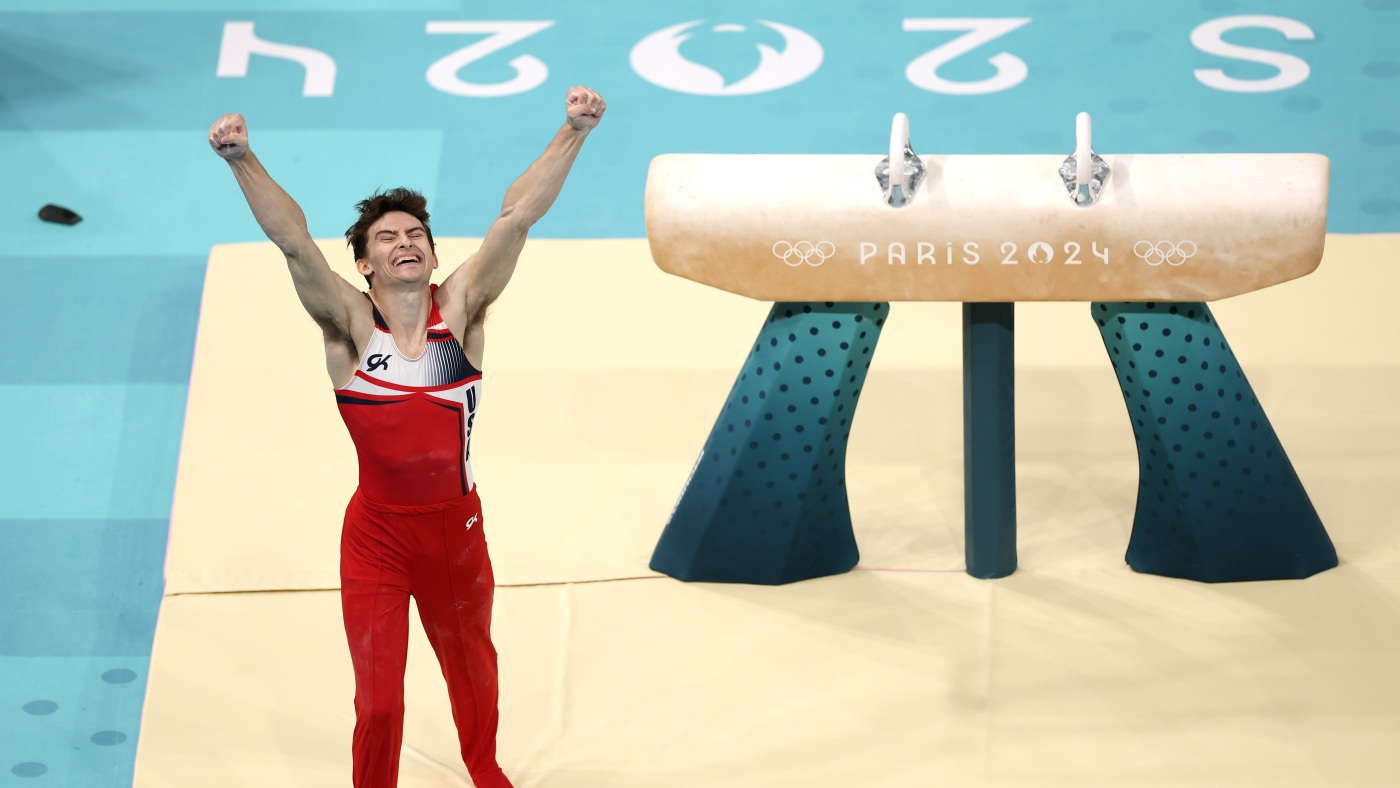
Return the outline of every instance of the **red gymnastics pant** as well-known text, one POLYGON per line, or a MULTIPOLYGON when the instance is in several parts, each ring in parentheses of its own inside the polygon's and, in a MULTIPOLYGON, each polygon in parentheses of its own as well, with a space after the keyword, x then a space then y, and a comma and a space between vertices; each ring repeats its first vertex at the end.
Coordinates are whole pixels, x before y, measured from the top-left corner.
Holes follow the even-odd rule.
POLYGON ((476 788, 508 788, 512 786, 496 762, 498 680, 496 654, 490 635, 494 580, 483 534, 480 502, 476 493, 444 503, 419 506, 392 506, 367 501, 357 491, 346 510, 341 547, 342 607, 356 683, 355 702, 356 722, 353 738, 353 783, 356 788, 393 788, 397 783, 404 714, 404 678, 408 639, 408 598, 414 596, 424 628, 443 670, 464 761, 476 788))

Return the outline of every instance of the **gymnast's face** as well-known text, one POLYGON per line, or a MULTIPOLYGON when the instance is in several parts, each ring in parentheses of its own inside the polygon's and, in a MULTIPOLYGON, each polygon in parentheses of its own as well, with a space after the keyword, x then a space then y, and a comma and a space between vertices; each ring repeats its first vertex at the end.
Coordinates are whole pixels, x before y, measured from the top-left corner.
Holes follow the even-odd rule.
POLYGON ((371 225, 368 231, 365 258, 356 261, 360 274, 373 275, 376 284, 387 281, 399 281, 411 283, 427 282, 438 263, 428 240, 427 232, 420 221, 408 213, 395 211, 386 214, 371 225))

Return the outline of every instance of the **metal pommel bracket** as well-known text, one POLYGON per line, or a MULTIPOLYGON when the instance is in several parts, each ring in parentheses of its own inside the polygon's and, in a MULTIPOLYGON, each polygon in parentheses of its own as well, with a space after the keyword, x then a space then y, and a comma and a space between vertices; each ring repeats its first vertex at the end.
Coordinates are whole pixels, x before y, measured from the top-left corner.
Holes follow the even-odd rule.
POLYGON ((1075 204, 1085 208, 1092 205, 1098 200, 1111 171, 1106 162, 1095 154, 1093 149, 1091 119, 1089 113, 1081 112, 1076 116, 1076 144, 1074 153, 1065 159, 1060 168, 1059 174, 1075 204))
POLYGON ((897 113, 893 118, 889 147, 889 155, 878 164, 875 170, 877 180, 881 187, 885 201, 892 207, 898 208, 908 204, 913 198, 925 174, 925 166, 909 145, 909 118, 903 113, 897 113), (901 162, 896 167, 893 162, 901 162))

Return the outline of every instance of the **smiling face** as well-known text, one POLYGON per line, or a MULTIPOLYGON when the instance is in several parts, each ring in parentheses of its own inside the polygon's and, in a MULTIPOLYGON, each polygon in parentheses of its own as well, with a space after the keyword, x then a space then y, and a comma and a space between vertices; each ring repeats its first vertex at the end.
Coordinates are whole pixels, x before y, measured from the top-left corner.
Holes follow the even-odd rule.
POLYGON ((438 264, 423 223, 410 214, 399 211, 390 211, 371 224, 366 234, 366 246, 364 256, 356 261, 360 274, 374 277, 374 282, 381 285, 393 282, 426 283, 438 264))

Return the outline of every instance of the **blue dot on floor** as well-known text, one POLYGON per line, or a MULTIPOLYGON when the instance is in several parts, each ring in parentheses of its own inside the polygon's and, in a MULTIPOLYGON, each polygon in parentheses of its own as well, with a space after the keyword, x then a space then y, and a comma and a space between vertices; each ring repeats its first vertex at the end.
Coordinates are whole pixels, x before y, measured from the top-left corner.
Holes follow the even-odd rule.
POLYGON ((1388 216, 1400 214, 1400 201, 1389 199, 1375 199, 1364 202, 1361 207, 1363 212, 1371 215, 1388 216))
POLYGON ((1400 64, 1389 61, 1377 61, 1365 65, 1362 70, 1367 76, 1381 78, 1391 78, 1400 74, 1400 64))
POLYGON ((22 708, 24 712, 31 715, 41 716, 54 713, 59 708, 57 703, 47 700, 36 700, 25 704, 22 708))
POLYGON ((26 762, 18 764, 11 769, 11 773, 18 777, 25 778, 29 778, 41 776, 48 772, 48 768, 44 764, 33 762, 26 762))
POLYGON ((90 739, 93 743, 102 746, 114 746, 124 743, 127 739, 127 735, 118 731, 107 730, 95 733, 90 739))
POLYGON ((1221 130, 1209 130, 1196 135, 1195 139, 1198 144, 1207 147, 1223 147, 1235 142, 1236 138, 1234 134, 1221 130))
POLYGON ((1144 31, 1134 30, 1128 30, 1116 33, 1111 38, 1112 43, 1122 45, 1133 46, 1142 44, 1146 42, 1151 38, 1150 34, 1144 31))
POLYGON ((135 672, 128 669, 112 669, 103 673, 101 677, 104 682, 111 684, 122 684, 129 683, 135 680, 137 676, 135 672))
POLYGON ((1303 113, 1314 112, 1322 108, 1324 104, 1323 100, 1317 97, 1305 96, 1289 97, 1282 102, 1282 106, 1285 110, 1303 113))
POLYGON ((1400 132, 1388 129, 1376 129, 1367 132, 1362 135, 1362 139, 1366 144, 1381 147, 1388 147, 1400 143, 1400 132))

